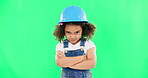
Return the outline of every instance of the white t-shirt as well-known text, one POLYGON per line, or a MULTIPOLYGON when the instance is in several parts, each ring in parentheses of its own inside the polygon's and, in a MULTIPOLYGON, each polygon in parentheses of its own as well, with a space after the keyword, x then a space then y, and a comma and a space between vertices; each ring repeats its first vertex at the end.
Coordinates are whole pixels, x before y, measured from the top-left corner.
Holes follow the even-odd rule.
MULTIPOLYGON (((84 52, 86 53, 88 49, 93 48, 91 47, 96 47, 95 45, 92 41, 88 40, 86 40, 84 48, 84 52)), ((68 41, 68 46, 67 50, 75 50, 80 49, 80 41, 74 45, 69 42, 68 41)), ((56 46, 56 51, 59 50, 63 52, 65 51, 63 50, 65 50, 63 46, 65 46, 63 44, 63 40, 62 42, 59 42, 56 46)), ((96 48, 95 48, 95 50, 96 52, 96 48)))

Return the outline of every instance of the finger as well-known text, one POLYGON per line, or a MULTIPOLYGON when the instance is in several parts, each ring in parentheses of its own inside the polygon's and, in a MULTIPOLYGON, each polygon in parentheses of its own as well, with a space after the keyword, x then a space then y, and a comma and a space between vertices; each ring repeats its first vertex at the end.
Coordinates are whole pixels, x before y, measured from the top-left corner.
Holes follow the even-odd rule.
POLYGON ((63 54, 63 52, 59 51, 56 52, 59 54, 63 54))
POLYGON ((62 55, 59 55, 59 57, 62 57, 62 55))

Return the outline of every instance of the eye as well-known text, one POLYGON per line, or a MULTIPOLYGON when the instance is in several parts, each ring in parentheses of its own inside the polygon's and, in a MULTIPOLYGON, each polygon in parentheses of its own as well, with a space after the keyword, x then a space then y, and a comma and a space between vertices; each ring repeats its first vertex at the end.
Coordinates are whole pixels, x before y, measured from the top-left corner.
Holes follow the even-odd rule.
POLYGON ((76 34, 79 34, 79 31, 77 31, 76 34))
POLYGON ((71 33, 67 31, 66 33, 69 34, 71 33))

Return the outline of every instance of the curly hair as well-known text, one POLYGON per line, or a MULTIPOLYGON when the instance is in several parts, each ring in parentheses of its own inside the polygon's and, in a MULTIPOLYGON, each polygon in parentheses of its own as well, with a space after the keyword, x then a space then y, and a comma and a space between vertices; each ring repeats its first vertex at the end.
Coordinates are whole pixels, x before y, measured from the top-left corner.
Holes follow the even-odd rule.
POLYGON ((61 41, 64 39, 65 33, 65 26, 68 25, 74 25, 79 26, 77 25, 81 26, 82 30, 82 37, 81 38, 91 39, 93 36, 96 28, 94 24, 90 23, 78 22, 65 22, 61 24, 55 26, 56 29, 55 29, 53 34, 56 38, 56 40, 61 41))

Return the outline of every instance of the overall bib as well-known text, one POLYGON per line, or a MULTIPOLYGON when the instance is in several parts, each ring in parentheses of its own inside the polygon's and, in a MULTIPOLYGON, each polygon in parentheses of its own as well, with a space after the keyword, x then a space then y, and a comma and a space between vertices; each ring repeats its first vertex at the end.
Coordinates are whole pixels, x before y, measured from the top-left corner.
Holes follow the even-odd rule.
MULTIPOLYGON (((63 67, 62 66, 62 71, 61 78, 92 78, 92 74, 90 70, 91 69, 84 70, 74 69, 66 67, 67 68, 63 67)), ((63 41, 65 52, 64 52, 66 56, 67 57, 73 57, 85 55, 84 50, 85 43, 86 39, 81 39, 80 45, 80 49, 74 50, 67 50, 68 46, 68 40, 66 40, 68 39, 64 40, 64 43, 63 41)))

